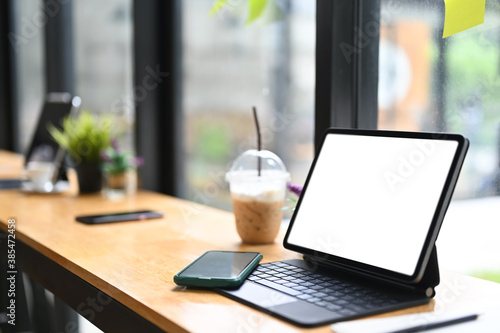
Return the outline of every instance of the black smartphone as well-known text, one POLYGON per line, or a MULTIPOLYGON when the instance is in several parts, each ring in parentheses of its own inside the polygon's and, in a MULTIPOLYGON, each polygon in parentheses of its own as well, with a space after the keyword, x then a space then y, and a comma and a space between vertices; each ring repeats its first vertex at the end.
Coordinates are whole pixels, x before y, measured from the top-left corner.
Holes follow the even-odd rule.
POLYGON ((11 189, 20 188, 22 183, 20 179, 1 179, 0 182, 0 189, 11 189))
POLYGON ((242 284, 245 279, 254 269, 259 263, 262 258, 262 254, 255 252, 229 251, 208 251, 194 261, 174 276, 174 282, 179 285, 187 286, 204 287, 236 288, 242 284))
POLYGON ((140 210, 142 211, 121 212, 105 214, 96 215, 78 216, 76 218, 77 221, 88 224, 98 224, 116 222, 132 221, 159 218, 163 217, 162 213, 156 211, 146 210, 140 210))

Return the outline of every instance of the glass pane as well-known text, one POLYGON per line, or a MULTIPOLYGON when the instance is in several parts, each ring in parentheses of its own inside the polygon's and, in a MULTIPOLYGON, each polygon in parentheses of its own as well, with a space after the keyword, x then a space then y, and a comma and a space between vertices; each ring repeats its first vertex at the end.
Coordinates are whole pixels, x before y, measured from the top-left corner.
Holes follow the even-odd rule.
POLYGON ((132 45, 133 25, 131 12, 132 8, 132 0, 75 0, 73 7, 75 62, 75 80, 76 94, 82 98, 82 108, 96 113, 113 112, 118 118, 116 129, 125 148, 129 150, 133 149, 133 127, 134 115, 132 85, 132 45))
POLYGON ((274 152, 283 160, 295 183, 303 184, 313 156, 313 131, 315 64, 315 2, 307 0, 295 1, 269 1, 261 15, 248 24, 249 1, 230 0, 214 15, 209 15, 214 1, 192 0, 182 2, 183 6, 184 107, 187 186, 189 199, 221 208, 231 210, 229 190, 224 177, 234 159, 246 150, 256 148, 257 140, 252 111, 254 105, 257 109, 262 135, 263 148, 274 152))
POLYGON ((13 1, 14 9, 14 30, 9 39, 14 50, 14 56, 17 63, 16 67, 17 75, 17 101, 18 107, 16 136, 17 146, 21 152, 25 153, 31 140, 44 100, 45 90, 44 71, 44 29, 42 20, 45 14, 40 0, 28 0, 24 1, 13 1))
POLYGON ((497 1, 486 0, 485 23, 443 39, 444 13, 444 3, 423 1, 394 1, 382 0, 379 70, 379 128, 416 131, 440 131, 460 133, 470 139, 470 148, 444 225, 441 240, 447 245, 439 247, 441 264, 456 270, 476 272, 500 266, 498 255, 499 251, 498 238, 491 238, 498 234, 497 218, 492 218, 498 211, 500 188, 500 120, 498 87, 500 83, 500 7, 497 1), (477 239, 473 238, 474 232, 470 226, 472 222, 477 233, 477 239))

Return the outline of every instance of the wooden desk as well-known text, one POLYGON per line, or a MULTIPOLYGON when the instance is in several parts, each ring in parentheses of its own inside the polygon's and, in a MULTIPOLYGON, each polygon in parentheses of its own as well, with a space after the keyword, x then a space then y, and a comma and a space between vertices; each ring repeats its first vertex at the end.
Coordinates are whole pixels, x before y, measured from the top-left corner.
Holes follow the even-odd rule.
MULTIPOLYGON (((116 320, 114 311, 107 311, 108 295, 118 302, 163 330, 172 331, 205 331, 223 332, 235 331, 239 328, 251 331, 297 331, 297 328, 209 291, 191 290, 175 286, 172 276, 205 251, 214 249, 259 251, 264 254, 264 262, 299 257, 295 253, 285 250, 279 242, 271 245, 247 246, 240 243, 231 214, 189 202, 149 192, 141 192, 136 196, 120 202, 107 201, 98 195, 83 196, 26 194, 15 190, 0 191, 0 229, 7 231, 7 219, 16 219, 17 262, 25 271, 83 315, 105 330, 115 330, 118 326, 107 319, 116 320), (165 215, 164 219, 127 223, 89 226, 74 221, 74 215, 134 209, 150 208, 162 211, 165 215), (77 289, 86 284, 92 285, 86 294, 79 293, 77 289), (67 285, 68 275, 73 275, 69 283, 81 280, 78 286, 67 285), (89 305, 87 296, 97 300, 97 306, 89 305)), ((445 272, 435 300, 428 305, 397 312, 404 313, 437 309, 441 310, 466 304, 500 303, 500 285, 469 277, 445 272)), ((325 326, 309 332, 329 331, 329 327, 325 326)))
MULTIPOLYGON (((294 332, 300 329, 210 291, 188 289, 176 286, 172 277, 189 263, 207 250, 248 250, 262 252, 265 262, 300 257, 295 253, 284 249, 280 242, 284 232, 275 244, 258 246, 242 245, 235 230, 232 214, 197 204, 158 194, 142 191, 135 196, 122 201, 109 201, 98 195, 78 195, 73 194, 47 195, 23 193, 17 190, 1 190, 0 195, 0 229, 6 232, 8 219, 15 219, 16 231, 16 264, 41 284, 106 332, 124 332, 165 330, 171 332, 185 331, 202 332, 294 332), (75 222, 75 215, 142 209, 146 208, 158 210, 166 215, 163 219, 90 226, 75 222)), ((386 316, 415 312, 440 311, 470 305, 500 304, 500 284, 446 272, 442 272, 442 282, 437 289, 437 296, 430 304, 382 315, 386 316)), ((308 332, 332 332, 328 326, 308 330, 308 332)))
POLYGON ((14 179, 19 178, 22 172, 24 161, 24 157, 16 153, 11 152, 3 150, 0 150, 0 179, 14 179))

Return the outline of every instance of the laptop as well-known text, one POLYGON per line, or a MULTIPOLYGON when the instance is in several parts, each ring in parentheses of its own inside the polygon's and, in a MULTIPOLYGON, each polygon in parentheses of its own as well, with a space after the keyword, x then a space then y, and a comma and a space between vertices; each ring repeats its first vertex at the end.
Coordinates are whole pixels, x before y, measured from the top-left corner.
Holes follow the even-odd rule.
POLYGON ((439 273, 435 243, 458 178, 469 144, 467 139, 457 134, 344 129, 332 128, 326 131, 310 170, 284 239, 284 247, 302 254, 304 258, 260 264, 238 289, 218 289, 221 294, 299 326, 312 327, 358 318, 428 303, 435 294, 434 287, 439 284, 439 273))

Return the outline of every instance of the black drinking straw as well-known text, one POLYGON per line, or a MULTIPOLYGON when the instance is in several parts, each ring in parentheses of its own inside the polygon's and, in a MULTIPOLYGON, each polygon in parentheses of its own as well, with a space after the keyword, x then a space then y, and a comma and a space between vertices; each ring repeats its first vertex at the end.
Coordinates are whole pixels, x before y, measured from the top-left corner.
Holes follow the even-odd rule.
MULTIPOLYGON (((254 105, 253 108, 253 113, 256 127, 257 131, 257 148, 259 152, 261 149, 261 137, 260 128, 257 115, 256 107, 254 105)), ((258 176, 261 176, 261 158, 262 157, 258 156, 258 176)))

